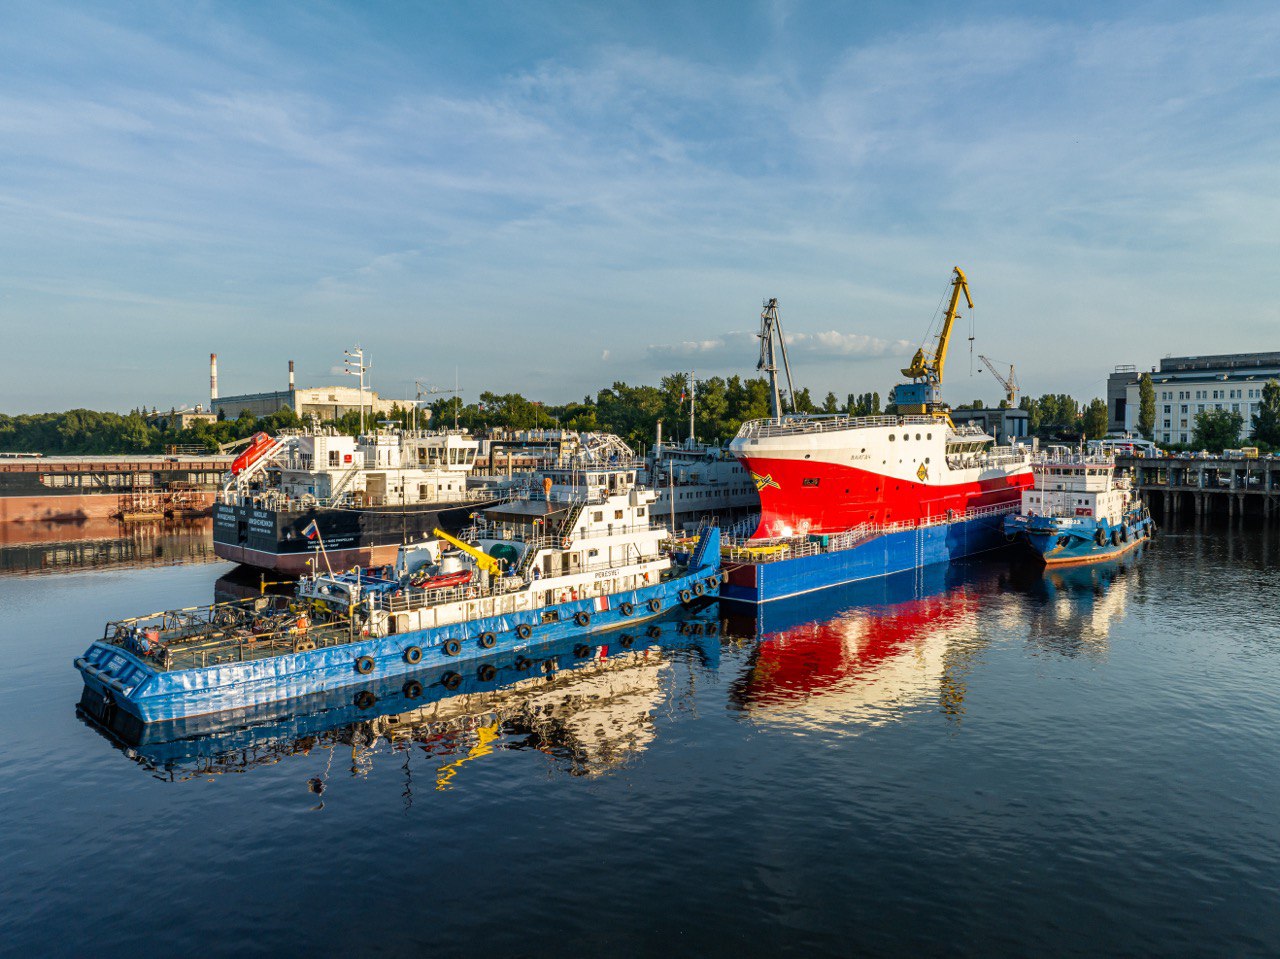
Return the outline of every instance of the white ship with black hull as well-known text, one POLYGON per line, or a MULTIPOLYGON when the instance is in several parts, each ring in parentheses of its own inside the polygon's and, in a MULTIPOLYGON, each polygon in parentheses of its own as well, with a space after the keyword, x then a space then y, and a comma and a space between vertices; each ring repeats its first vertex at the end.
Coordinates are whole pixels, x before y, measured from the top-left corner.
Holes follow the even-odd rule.
POLYGON ((215 552, 220 557, 246 565, 291 574, 326 568, 384 565, 393 561, 400 544, 421 540, 438 528, 452 533, 470 525, 472 513, 500 497, 493 488, 468 489, 468 477, 474 467, 480 442, 463 431, 383 431, 356 437, 325 431, 285 434, 273 439, 262 435, 237 461, 213 507, 215 552))

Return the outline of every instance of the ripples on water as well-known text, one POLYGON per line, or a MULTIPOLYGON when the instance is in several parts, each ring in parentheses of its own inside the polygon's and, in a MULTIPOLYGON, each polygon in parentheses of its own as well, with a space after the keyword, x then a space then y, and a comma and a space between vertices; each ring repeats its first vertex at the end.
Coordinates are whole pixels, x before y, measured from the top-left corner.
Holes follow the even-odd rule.
POLYGON ((76 715, 80 686, 71 663, 110 617, 233 595, 254 586, 193 550, 186 565, 137 566, 145 548, 88 571, 2 578, 0 744, 0 952, 19 954, 442 954, 1241 955, 1275 954, 1279 930, 1280 642, 1275 594, 1276 531, 1236 532, 1225 527, 1169 529, 1140 559, 1041 575, 1004 560, 921 573, 770 605, 759 616, 722 613, 724 634, 664 632, 632 649, 545 647, 528 673, 503 660, 494 682, 472 677, 451 694, 430 670, 356 703, 350 693, 188 729, 101 729, 76 715))

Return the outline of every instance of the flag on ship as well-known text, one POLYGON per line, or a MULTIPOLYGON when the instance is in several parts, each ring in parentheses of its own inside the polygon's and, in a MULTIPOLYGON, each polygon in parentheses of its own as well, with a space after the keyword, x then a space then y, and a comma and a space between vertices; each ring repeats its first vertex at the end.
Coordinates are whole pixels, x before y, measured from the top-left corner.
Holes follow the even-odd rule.
POLYGON ((609 596, 602 596, 596 598, 594 602, 596 611, 599 612, 604 612, 610 609, 609 596))
POLYGON ((310 540, 315 539, 319 537, 319 530, 316 521, 313 519, 304 529, 302 532, 305 537, 310 540))

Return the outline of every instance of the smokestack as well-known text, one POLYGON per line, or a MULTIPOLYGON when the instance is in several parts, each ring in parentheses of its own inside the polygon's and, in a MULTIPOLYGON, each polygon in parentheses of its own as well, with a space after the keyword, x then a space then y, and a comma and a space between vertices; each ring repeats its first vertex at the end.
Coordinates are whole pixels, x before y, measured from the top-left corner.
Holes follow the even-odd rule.
POLYGON ((293 391, 295 387, 294 366, 294 361, 290 360, 288 364, 289 377, 288 382, 289 390, 293 391))
POLYGON ((218 395, 217 370, 217 353, 211 353, 210 358, 210 388, 211 404, 216 402, 218 395))

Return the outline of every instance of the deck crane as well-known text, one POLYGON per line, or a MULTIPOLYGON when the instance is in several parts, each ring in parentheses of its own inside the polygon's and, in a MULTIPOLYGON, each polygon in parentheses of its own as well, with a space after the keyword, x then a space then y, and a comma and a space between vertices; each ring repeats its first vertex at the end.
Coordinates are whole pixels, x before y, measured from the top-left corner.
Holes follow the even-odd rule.
POLYGON ((926 353, 923 346, 917 350, 909 366, 900 372, 913 380, 912 384, 902 384, 895 388, 895 403, 900 413, 915 414, 939 413, 941 406, 941 389, 947 352, 962 293, 970 311, 974 308, 966 277, 958 266, 953 268, 951 297, 932 353, 926 353))
POLYGON ((472 557, 476 562, 477 566, 495 576, 502 576, 502 561, 463 541, 454 537, 440 529, 436 527, 433 531, 434 536, 446 542, 472 557))
POLYGON ((1006 400, 1009 408, 1015 408, 1017 404, 1017 395, 1019 391, 1019 386, 1013 365, 1009 363, 1007 376, 1002 374, 996 364, 991 358, 980 354, 979 358, 1006 391, 1006 400))

